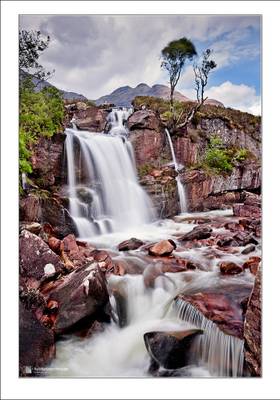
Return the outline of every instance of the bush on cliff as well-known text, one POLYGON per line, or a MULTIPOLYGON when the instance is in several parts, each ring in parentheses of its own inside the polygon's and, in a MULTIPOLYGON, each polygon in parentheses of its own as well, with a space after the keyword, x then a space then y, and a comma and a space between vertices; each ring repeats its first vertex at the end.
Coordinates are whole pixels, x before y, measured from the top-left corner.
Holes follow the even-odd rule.
POLYGON ((40 92, 34 92, 34 86, 30 80, 22 84, 20 88, 19 117, 19 165, 20 173, 32 173, 32 167, 30 161, 32 154, 32 146, 40 136, 44 136, 51 137, 61 129, 64 116, 64 107, 63 100, 59 91, 55 87, 45 88, 40 92))

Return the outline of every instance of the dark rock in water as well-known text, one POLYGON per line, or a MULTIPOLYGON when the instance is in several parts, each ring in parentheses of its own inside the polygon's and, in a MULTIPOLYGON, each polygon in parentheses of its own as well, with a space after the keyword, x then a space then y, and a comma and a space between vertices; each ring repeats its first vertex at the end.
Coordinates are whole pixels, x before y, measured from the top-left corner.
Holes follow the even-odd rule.
POLYGON ((54 253, 42 239, 28 231, 23 230, 19 237, 19 260, 20 274, 23 280, 27 282, 27 286, 37 288, 40 284, 41 280, 58 274, 62 272, 64 268, 64 266, 58 255, 54 253))
POLYGON ((135 250, 142 246, 144 243, 140 240, 136 238, 131 238, 131 239, 121 242, 118 246, 118 250, 120 251, 124 251, 135 250))
POLYGON ((232 262, 221 262, 219 265, 221 273, 227 275, 233 275, 238 274, 242 272, 243 272, 243 268, 240 266, 232 262))
POLYGON ((203 331, 199 329, 193 329, 185 331, 165 332, 149 332, 144 334, 144 341, 148 352, 153 360, 151 369, 155 370, 161 366, 167 369, 174 369, 181 368, 187 365, 190 361, 191 356, 190 351, 191 346, 195 337, 203 333, 203 331))
POLYGON ((201 225, 194 228, 193 229, 193 230, 185 234, 178 239, 182 241, 186 241, 197 240, 206 239, 210 237, 212 232, 212 228, 208 226, 203 226, 201 225))
POLYGON ((49 300, 55 300, 58 304, 58 312, 57 317, 54 323, 54 331, 59 334, 67 332, 71 327, 79 321, 96 313, 103 312, 109 301, 109 297, 107 289, 105 276, 96 263, 91 263, 73 271, 62 279, 56 281, 53 286, 48 286, 44 292, 44 296, 48 296, 49 300))
POLYGON ((246 255, 254 251, 256 250, 254 249, 256 249, 254 245, 250 245, 246 247, 241 253, 241 254, 246 255))
POLYGON ((47 365, 55 355, 54 335, 52 331, 44 326, 40 322, 36 317, 33 311, 26 309, 20 300, 19 305, 19 353, 20 375, 21 376, 39 375, 40 373, 36 371, 36 368, 41 368, 47 365))
POLYGON ((149 254, 155 256, 165 256, 169 255, 176 249, 176 245, 174 241, 170 239, 171 240, 163 240, 157 243, 149 248, 149 254))
POLYGON ((262 307, 261 302, 261 270, 259 269, 256 277, 253 290, 250 297, 245 318, 244 328, 245 348, 245 361, 248 368, 250 372, 253 376, 261 376, 262 371, 261 362, 261 356, 262 352, 261 347, 262 340, 261 315, 261 311, 262 307))

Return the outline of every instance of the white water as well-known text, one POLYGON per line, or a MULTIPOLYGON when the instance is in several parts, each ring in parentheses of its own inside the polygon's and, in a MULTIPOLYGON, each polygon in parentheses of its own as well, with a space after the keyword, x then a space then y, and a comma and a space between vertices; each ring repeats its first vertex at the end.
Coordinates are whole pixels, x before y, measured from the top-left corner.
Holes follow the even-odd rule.
MULTIPOLYGON (((176 178, 178 194, 179 196, 180 209, 181 213, 183 213, 187 212, 187 202, 185 190, 184 186, 181 181, 180 175, 178 174, 176 178)), ((175 170, 178 172, 179 170, 179 166, 177 162, 171 137, 169 132, 168 129, 165 129, 166 134, 169 144, 170 149, 172 156, 173 161, 175 170)))
POLYGON ((127 110, 113 110, 109 117, 112 128, 109 134, 101 134, 73 129, 66 129, 66 146, 69 198, 69 211, 75 223, 80 237, 84 239, 93 237, 100 234, 118 231, 124 231, 133 226, 138 226, 150 222, 154 218, 152 202, 138 183, 135 166, 134 155, 131 143, 125 138, 126 129, 122 123, 129 114, 127 110))

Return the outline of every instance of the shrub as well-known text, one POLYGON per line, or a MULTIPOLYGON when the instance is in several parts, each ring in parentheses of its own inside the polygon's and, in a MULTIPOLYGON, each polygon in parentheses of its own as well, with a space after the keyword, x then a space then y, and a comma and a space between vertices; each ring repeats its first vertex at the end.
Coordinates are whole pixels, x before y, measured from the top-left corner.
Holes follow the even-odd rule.
POLYGON ((19 115, 19 167, 20 173, 31 173, 32 171, 30 160, 32 153, 32 146, 40 136, 44 136, 51 137, 61 129, 64 115, 64 106, 61 94, 55 87, 46 87, 40 92, 34 92, 34 86, 29 78, 25 82, 21 83, 20 90, 19 115))

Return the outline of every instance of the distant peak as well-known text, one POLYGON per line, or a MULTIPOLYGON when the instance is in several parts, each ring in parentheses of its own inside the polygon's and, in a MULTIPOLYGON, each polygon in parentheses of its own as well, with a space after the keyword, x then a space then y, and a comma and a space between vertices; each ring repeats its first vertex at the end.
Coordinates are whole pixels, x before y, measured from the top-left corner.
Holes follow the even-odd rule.
POLYGON ((143 88, 141 87, 145 88, 143 87, 147 88, 150 88, 150 86, 144 83, 141 83, 137 85, 136 88, 143 88))

